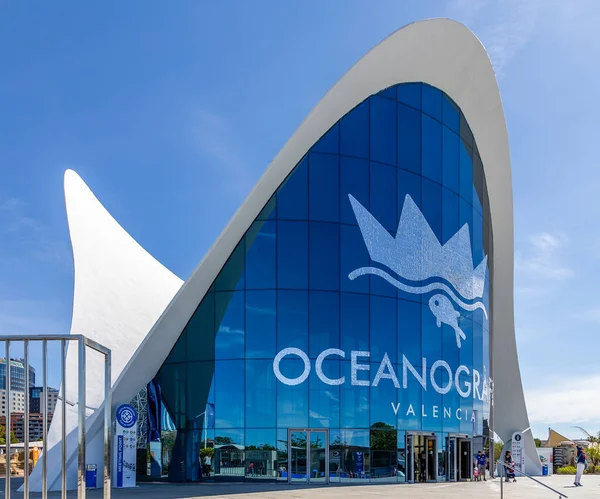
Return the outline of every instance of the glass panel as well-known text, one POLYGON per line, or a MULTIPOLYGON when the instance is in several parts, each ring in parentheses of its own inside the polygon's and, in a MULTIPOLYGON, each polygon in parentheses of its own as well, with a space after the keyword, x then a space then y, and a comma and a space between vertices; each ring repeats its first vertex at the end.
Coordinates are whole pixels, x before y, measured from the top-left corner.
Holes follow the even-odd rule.
POLYGON ((399 429, 397 439, 398 444, 397 453, 397 463, 396 461, 397 474, 396 472, 398 482, 405 482, 407 479, 407 467, 406 444, 406 439, 405 432, 399 429))
POLYGON ((285 429, 277 429, 277 441, 276 445, 277 451, 277 459, 278 463, 277 478, 278 481, 288 481, 289 467, 288 436, 288 432, 287 428, 285 429))
POLYGON ((276 221, 267 221, 265 222, 257 222, 252 225, 246 235, 246 289, 274 289, 276 284, 276 221))
POLYGON ((315 152, 337 154, 339 153, 339 125, 336 125, 329 130, 312 148, 311 151, 315 152))
POLYGON ((369 447, 370 443, 369 430, 342 430, 343 459, 342 459, 340 476, 342 482, 350 482, 356 480, 368 480, 370 469, 370 460, 369 447))
POLYGON ((457 105, 447 96, 443 95, 442 103, 442 107, 443 123, 453 131, 459 134, 460 128, 460 111, 457 105))
POLYGON ((272 359, 276 354, 276 293, 273 289, 268 291, 246 291, 246 358, 255 358, 272 359))
POLYGON ((335 291, 339 289, 340 282, 339 245, 339 225, 329 223, 311 222, 309 226, 309 258, 310 266, 309 275, 310 289, 326 290, 335 291))
POLYGON ((460 166, 459 178, 460 184, 460 196, 470 204, 472 202, 473 182, 472 151, 470 148, 465 147, 464 143, 461 141, 459 154, 460 166))
POLYGON ((416 109, 421 109, 422 91, 422 84, 418 83, 410 83, 408 84, 402 84, 397 87, 397 95, 398 101, 408 105, 416 109))
POLYGON ((216 430, 214 440, 214 458, 212 464, 215 476, 228 477, 242 476, 246 475, 244 449, 244 437, 242 429, 229 429, 225 430, 216 430))
POLYGON ((329 436, 330 440, 329 449, 329 468, 330 482, 337 483, 341 482, 342 466, 342 462, 344 458, 344 448, 341 439, 341 433, 339 429, 329 429, 329 436))
POLYGON ((422 118, 422 175, 438 183, 442 184, 442 125, 437 121, 425 115, 422 118))
POLYGON ((308 286, 308 222, 296 222, 278 221, 277 236, 277 284, 279 289, 306 289, 308 286))
POLYGON ((217 291, 228 291, 238 289, 243 289, 244 285, 245 251, 245 238, 238 245, 230 257, 223 269, 220 273, 216 280, 215 285, 217 291))
POLYGON ((327 448, 328 444, 326 432, 322 432, 311 430, 310 433, 310 483, 326 483, 327 479, 326 466, 326 458, 328 450, 327 448))
POLYGON ((395 234, 398 225, 396 192, 397 188, 397 180, 396 176, 397 172, 395 168, 372 162, 370 166, 370 212, 384 228, 395 234))
POLYGON ((448 438, 447 457, 447 463, 448 467, 447 476, 449 481, 456 481, 456 438, 448 438))
POLYGON ((442 94, 440 90, 431 86, 427 85, 422 85, 422 100, 423 112, 426 113, 434 118, 439 121, 443 120, 442 119, 442 94))
POLYGON ((410 483, 414 483, 415 464, 414 443, 414 439, 413 435, 407 435, 406 438, 406 474, 406 481, 410 483))
POLYGON ((273 429, 265 429, 263 430, 246 430, 245 437, 245 457, 247 468, 252 464, 252 470, 249 469, 246 476, 250 478, 268 478, 266 479, 280 478, 281 472, 281 462, 280 464, 276 444, 276 431, 273 429), (254 475, 248 472, 254 470, 254 475))
POLYGON ((369 151, 369 104, 366 100, 343 117, 340 123, 340 154, 346 156, 350 156, 368 159, 369 151))
POLYGON ((244 428, 244 407, 245 403, 244 382, 244 360, 226 361, 215 361, 215 428, 244 428))
POLYGON ((415 109, 399 104, 397 109, 398 119, 398 142, 397 146, 398 154, 398 167, 410 171, 417 173, 421 173, 421 113, 415 109))
POLYGON ((375 96, 370 99, 370 160, 396 166, 396 122, 397 124, 396 109, 397 106, 395 100, 375 96))
POLYGON ((397 469, 397 431, 393 426, 382 423, 376 423, 371 426, 370 435, 371 465, 371 480, 378 482, 388 482, 393 483, 397 481, 396 477, 397 469))
POLYGON ((220 359, 244 359, 244 333, 245 316, 244 312, 245 306, 244 291, 229 293, 215 293, 215 309, 217 317, 222 317, 218 330, 215 342, 215 358, 220 359))
POLYGON ((377 95, 385 96, 386 97, 390 99, 394 99, 394 101, 397 97, 396 90, 396 86, 392 86, 379 92, 377 95))
POLYGON ((427 466, 427 472, 426 476, 428 481, 437 481, 437 463, 438 461, 437 442, 435 438, 426 438, 427 466))
POLYGON ((251 428, 271 428, 276 426, 276 380, 273 370, 273 362, 270 360, 247 360, 245 364, 246 418, 246 427, 251 428))
POLYGON ((340 246, 341 290, 359 293, 368 293, 370 280, 365 276, 358 277, 353 280, 348 277, 350 273, 356 270, 370 265, 370 257, 362 236, 361 232, 358 226, 354 226, 340 225, 340 246))
POLYGON ((279 219, 307 220, 308 216, 308 161, 305 157, 296 167, 282 186, 278 189, 277 198, 277 214, 279 219))
POLYGON ((290 431, 290 438, 289 458, 290 482, 307 482, 307 431, 290 431))
POLYGON ((314 359, 323 351, 330 348, 339 348, 340 344, 340 297, 339 293, 333 292, 325 292, 311 291, 309 298, 309 357, 314 359))
POLYGON ((369 209, 369 162, 361 159, 343 157, 339 159, 341 160, 340 180, 340 186, 341 190, 340 195, 341 208, 340 219, 341 223, 356 225, 357 221, 348 196, 351 195, 356 199, 367 209, 369 209))
POLYGON ((309 207, 310 220, 332 222, 339 222, 339 207, 340 203, 339 186, 339 157, 334 155, 319 154, 311 153, 309 159, 310 170, 309 171, 309 184, 310 188, 309 207))
POLYGON ((294 291, 278 290, 277 295, 277 351, 289 347, 295 347, 300 348, 304 353, 308 351, 308 291, 294 291))
POLYGON ((459 191, 459 152, 460 140, 458 136, 447 128, 443 127, 443 132, 442 136, 443 144, 443 185, 452 191, 458 193, 459 191))

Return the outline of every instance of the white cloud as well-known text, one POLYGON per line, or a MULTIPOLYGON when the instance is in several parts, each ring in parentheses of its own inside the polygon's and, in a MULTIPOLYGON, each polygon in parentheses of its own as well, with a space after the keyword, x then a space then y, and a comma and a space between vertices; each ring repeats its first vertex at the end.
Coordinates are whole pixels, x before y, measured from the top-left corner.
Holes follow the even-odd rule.
POLYGON ((598 386, 600 386, 600 374, 584 375, 575 373, 563 381, 541 388, 529 389, 525 393, 529 416, 532 423, 546 423, 550 424, 569 423, 574 425, 592 422, 596 423, 600 421, 600 399, 598 395, 598 386))
POLYGON ((201 157, 207 162, 202 164, 227 179, 227 185, 241 191, 245 194, 254 183, 254 178, 247 162, 243 156, 238 153, 233 137, 231 125, 224 117, 206 110, 201 109, 193 115, 190 127, 190 134, 193 145, 201 157))
POLYGON ((565 235, 558 233, 553 233, 544 232, 530 237, 528 243, 523 250, 516 252, 515 257, 515 273, 518 291, 534 288, 539 290, 539 283, 543 280, 563 280, 573 276, 573 270, 564 264, 561 259, 563 250, 568 243, 568 239, 565 235))
POLYGON ((448 6, 448 15, 470 27, 481 40, 487 50, 498 77, 502 76, 506 67, 510 61, 529 40, 535 32, 540 4, 539 0, 506 0, 502 2, 492 2, 484 0, 453 0, 448 6))

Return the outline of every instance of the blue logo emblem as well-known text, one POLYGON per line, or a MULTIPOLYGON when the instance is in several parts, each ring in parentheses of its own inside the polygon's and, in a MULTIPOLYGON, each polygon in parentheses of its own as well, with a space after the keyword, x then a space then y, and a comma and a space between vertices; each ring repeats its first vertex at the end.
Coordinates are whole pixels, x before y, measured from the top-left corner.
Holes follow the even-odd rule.
POLYGON ((122 427, 127 429, 132 427, 136 424, 137 420, 137 415, 135 410, 132 406, 128 404, 124 404, 117 409, 116 416, 117 423, 122 427))

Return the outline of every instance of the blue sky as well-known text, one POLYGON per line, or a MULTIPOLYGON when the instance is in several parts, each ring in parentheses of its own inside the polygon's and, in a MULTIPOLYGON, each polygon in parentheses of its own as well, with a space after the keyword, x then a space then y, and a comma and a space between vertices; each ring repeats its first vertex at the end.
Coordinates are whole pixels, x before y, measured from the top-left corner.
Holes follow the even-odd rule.
POLYGON ((185 280, 276 154, 319 99, 365 52, 402 25, 424 18, 449 17, 467 24, 487 47, 498 76, 510 137, 515 203, 515 293, 517 336, 522 374, 535 435, 545 437, 549 424, 573 438, 581 435, 571 427, 576 423, 594 432, 600 431, 600 360, 600 304, 596 301, 595 276, 600 274, 600 235, 596 229, 600 205, 597 151, 600 105, 596 95, 600 41, 594 21, 600 16, 600 4, 592 0, 569 2, 556 0, 344 1, 158 2, 133 1, 37 3, 35 7, 16 1, 3 1, 0 29, 3 70, 0 88, 0 334, 69 332, 73 271, 62 189, 63 171, 69 167, 77 171, 120 224, 156 258, 185 280))

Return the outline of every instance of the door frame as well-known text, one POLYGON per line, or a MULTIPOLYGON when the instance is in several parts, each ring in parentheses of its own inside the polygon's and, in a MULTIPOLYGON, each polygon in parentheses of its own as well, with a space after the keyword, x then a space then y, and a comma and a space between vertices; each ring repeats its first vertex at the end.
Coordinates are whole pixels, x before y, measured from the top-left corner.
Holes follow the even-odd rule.
POLYGON ((467 436, 462 436, 457 437, 458 453, 461 457, 459 457, 458 462, 458 466, 457 470, 458 474, 458 478, 457 481, 473 481, 473 440, 467 436), (468 450, 469 454, 468 459, 469 465, 468 478, 462 478, 462 451, 461 444, 468 443, 470 448, 468 450))
MULTIPOLYGON (((302 432, 306 433, 306 457, 307 461, 306 466, 306 483, 311 483, 310 470, 309 472, 310 464, 310 451, 311 433, 325 433, 325 448, 324 446, 325 454, 325 484, 330 484, 329 467, 329 461, 330 457, 329 452, 329 428, 288 428, 288 470, 287 483, 292 484, 292 473, 291 469, 292 455, 292 448, 291 441, 292 433, 297 433, 302 432)), ((313 482, 316 483, 324 483, 322 482, 313 482)), ((293 483, 300 483, 297 481, 293 483)))
POLYGON ((460 442, 471 438, 466 434, 454 433, 449 433, 446 440, 446 447, 447 469, 449 469, 450 461, 452 461, 453 467, 453 476, 447 473, 447 481, 454 482, 461 481, 460 464, 460 442), (454 440, 454 451, 452 457, 450 454, 450 441, 454 440))
POLYGON ((437 483, 438 463, 438 458, 437 454, 439 449, 439 444, 437 435, 433 432, 411 431, 406 431, 405 437, 406 461, 406 466, 408 471, 409 456, 410 458, 410 472, 406 477, 406 483, 415 483, 414 455, 415 449, 415 437, 424 437, 424 444, 426 455, 425 464, 426 468, 425 471, 426 483, 437 483), (429 469, 429 461, 427 458, 427 440, 434 440, 434 471, 433 476, 436 477, 432 480, 428 480, 427 477, 429 469), (411 446, 409 446, 409 438, 411 446))

